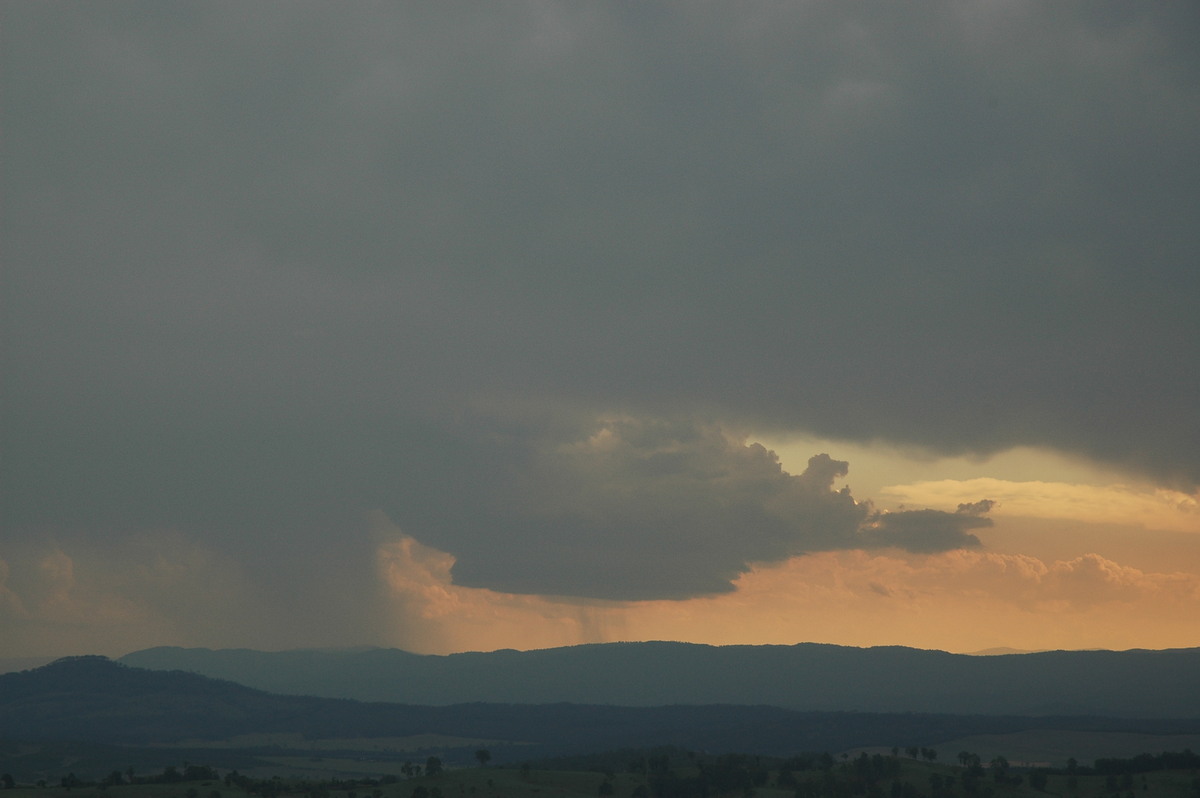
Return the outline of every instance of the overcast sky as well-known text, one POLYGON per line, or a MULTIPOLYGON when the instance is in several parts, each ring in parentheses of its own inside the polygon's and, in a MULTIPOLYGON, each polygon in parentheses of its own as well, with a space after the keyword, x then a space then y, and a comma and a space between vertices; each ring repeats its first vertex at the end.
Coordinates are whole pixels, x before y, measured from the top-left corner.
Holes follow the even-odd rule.
POLYGON ((959 1, 938 3, 611 3, 3 2, 3 404, 0 408, 0 656, 114 653, 157 644, 280 647, 373 644, 439 651, 658 637, 726 642, 900 643, 948 648, 1195 645, 1200 600, 1200 9, 1193 3, 959 1), (949 622, 968 612, 992 621, 957 636, 897 622, 921 614, 949 622))

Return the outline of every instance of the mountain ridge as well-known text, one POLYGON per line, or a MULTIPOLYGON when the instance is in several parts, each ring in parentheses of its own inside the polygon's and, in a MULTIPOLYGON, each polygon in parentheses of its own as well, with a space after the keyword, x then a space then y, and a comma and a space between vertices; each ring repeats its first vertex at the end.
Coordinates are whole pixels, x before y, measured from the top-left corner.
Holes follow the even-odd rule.
POLYGON ((593 644, 526 651, 506 650, 427 656, 397 649, 259 651, 252 649, 197 649, 161 647, 133 652, 119 659, 121 663, 153 669, 189 671, 279 693, 431 705, 489 702, 520 704, 572 703, 635 706, 718 704, 765 705, 803 711, 925 712, 959 714, 1079 715, 1184 718, 1200 716, 1200 648, 1114 651, 1055 651, 977 656, 894 646, 859 648, 810 643, 787 646, 712 646, 701 644, 656 641, 593 644))
MULTIPOLYGON (((69 741, 127 745, 196 745, 198 741, 227 741, 241 736, 284 733, 312 741, 303 756, 322 750, 321 741, 387 739, 434 734, 472 742, 466 750, 442 749, 467 763, 482 740, 500 761, 566 753, 667 745, 707 751, 750 751, 776 755, 867 746, 931 744, 975 734, 998 734, 1046 728, 1192 735, 1200 731, 1200 720, 937 715, 912 713, 802 712, 769 706, 693 705, 634 707, 569 704, 520 704, 474 703, 445 706, 415 706, 276 694, 183 671, 151 671, 96 656, 63 659, 33 670, 0 675, 0 741, 69 741)), ((272 743, 242 750, 239 755, 280 754, 272 743)), ((368 744, 362 750, 378 757, 380 745, 368 744)), ((395 751, 402 758, 412 754, 395 751)))

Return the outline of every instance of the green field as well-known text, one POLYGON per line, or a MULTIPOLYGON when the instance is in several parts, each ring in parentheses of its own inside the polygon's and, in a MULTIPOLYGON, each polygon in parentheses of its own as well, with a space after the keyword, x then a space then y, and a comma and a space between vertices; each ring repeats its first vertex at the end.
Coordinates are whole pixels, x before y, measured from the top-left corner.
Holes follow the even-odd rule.
POLYGON ((393 737, 324 738, 309 739, 298 733, 258 733, 239 735, 219 740, 184 740, 160 746, 165 748, 210 749, 278 749, 290 751, 339 751, 403 753, 431 749, 478 747, 488 747, 502 741, 434 734, 424 734, 393 737))

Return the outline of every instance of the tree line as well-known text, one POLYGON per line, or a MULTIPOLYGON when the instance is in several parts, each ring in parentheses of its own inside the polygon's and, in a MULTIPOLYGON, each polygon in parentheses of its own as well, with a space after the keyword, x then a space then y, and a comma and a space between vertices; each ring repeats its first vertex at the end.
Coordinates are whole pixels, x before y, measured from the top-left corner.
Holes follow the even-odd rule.
MULTIPOLYGON (((933 767, 938 752, 924 747, 892 748, 892 755, 862 752, 857 755, 801 754, 784 758, 742 754, 709 755, 676 748, 647 749, 573 758, 554 767, 542 762, 539 770, 593 771, 602 774, 597 789, 599 796, 615 795, 617 783, 635 781, 630 798, 692 798, 696 796, 752 795, 758 788, 771 787, 791 791, 795 798, 994 798, 1023 785, 1044 793, 1050 776, 1065 776, 1067 795, 1076 793, 1080 776, 1104 777, 1104 793, 1130 798, 1135 775, 1159 771, 1200 771, 1200 756, 1190 751, 1140 754, 1129 758, 1101 758, 1089 769, 1071 758, 1065 768, 1016 768, 1002 755, 985 762, 976 754, 963 750, 956 756, 958 767, 933 767), (618 780, 613 763, 623 758, 628 775, 618 780), (915 763, 905 765, 901 750, 915 763)), ((396 788, 398 776, 342 780, 253 778, 233 770, 221 775, 214 767, 184 763, 182 767, 170 765, 158 773, 136 774, 131 767, 89 782, 70 773, 60 779, 60 786, 69 790, 86 786, 100 791, 123 785, 188 783, 185 798, 222 798, 221 788, 265 798, 300 796, 311 798, 409 798, 441 798, 437 779, 447 772, 439 756, 430 756, 422 763, 405 762, 399 771, 408 780, 417 780, 411 788, 396 788)), ((475 752, 479 767, 486 767, 492 756, 485 748, 475 752)), ((0 774, 0 788, 11 789, 17 786, 11 774, 0 774)), ((1200 779, 1196 779, 1186 796, 1200 798, 1200 779)), ((521 779, 531 779, 530 762, 519 767, 521 779)))

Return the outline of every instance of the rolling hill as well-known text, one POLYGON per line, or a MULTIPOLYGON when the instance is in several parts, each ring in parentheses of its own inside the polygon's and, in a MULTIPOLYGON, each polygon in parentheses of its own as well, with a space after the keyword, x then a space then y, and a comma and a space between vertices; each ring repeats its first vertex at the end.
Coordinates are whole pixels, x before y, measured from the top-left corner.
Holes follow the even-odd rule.
POLYGON ((585 645, 523 652, 509 650, 441 656, 419 655, 395 649, 263 651, 157 648, 131 653, 120 661, 143 668, 184 670, 276 692, 376 701, 441 705, 471 702, 534 704, 563 702, 647 707, 668 704, 760 704, 805 711, 832 711, 1031 715, 1088 715, 1137 718, 1200 718, 1200 650, 1060 651, 981 657, 899 647, 859 648, 812 644, 789 646, 715 646, 660 642, 585 645))
POLYGON ((63 659, 37 669, 0 675, 0 740, 64 740, 127 745, 193 744, 255 735, 288 733, 317 743, 305 746, 306 756, 321 750, 321 741, 379 739, 423 735, 486 741, 499 761, 628 747, 668 745, 709 752, 734 751, 786 755, 802 751, 842 750, 859 746, 926 745, 974 734, 1000 734, 1035 728, 1065 728, 1162 734, 1197 732, 1200 721, 866 713, 856 712, 803 712, 768 706, 688 705, 633 707, 568 704, 498 704, 474 703, 446 706, 403 705, 275 694, 182 671, 155 671, 123 665, 99 656, 63 659))

